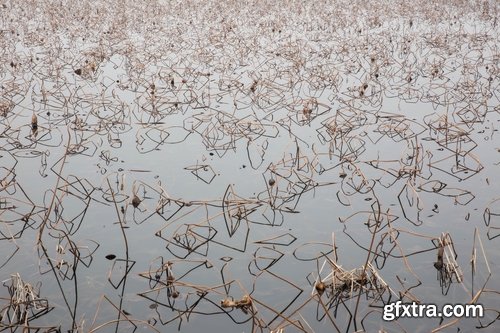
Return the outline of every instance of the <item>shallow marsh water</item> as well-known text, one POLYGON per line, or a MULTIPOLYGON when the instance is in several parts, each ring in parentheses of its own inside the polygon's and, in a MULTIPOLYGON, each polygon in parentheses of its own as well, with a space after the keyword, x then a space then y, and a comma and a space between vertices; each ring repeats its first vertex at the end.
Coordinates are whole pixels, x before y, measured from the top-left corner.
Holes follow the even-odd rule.
POLYGON ((1 330, 108 332, 156 331, 207 332, 342 332, 382 330, 388 332, 469 331, 496 332, 500 303, 498 296, 500 214, 499 61, 498 2, 453 1, 448 5, 423 2, 347 1, 305 3, 300 1, 268 2, 123 1, 36 2, 7 0, 0 9, 1 42, 0 153, 0 270, 1 330), (381 320, 383 305, 398 300, 440 304, 476 302, 486 307, 485 318, 381 320))

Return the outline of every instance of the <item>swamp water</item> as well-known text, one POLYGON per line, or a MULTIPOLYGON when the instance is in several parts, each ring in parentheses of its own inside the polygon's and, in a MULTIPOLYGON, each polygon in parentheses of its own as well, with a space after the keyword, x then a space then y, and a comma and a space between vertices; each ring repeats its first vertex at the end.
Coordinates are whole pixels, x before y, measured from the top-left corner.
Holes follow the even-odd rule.
POLYGON ((4 1, 0 9, 0 85, 0 280, 0 331, 73 332, 354 332, 497 331, 500 302, 498 296, 500 214, 499 63, 498 3, 494 1, 408 2, 368 1, 299 2, 187 1, 4 1), (384 305, 398 300, 428 304, 478 303, 485 307, 484 318, 438 318, 382 320, 384 305))

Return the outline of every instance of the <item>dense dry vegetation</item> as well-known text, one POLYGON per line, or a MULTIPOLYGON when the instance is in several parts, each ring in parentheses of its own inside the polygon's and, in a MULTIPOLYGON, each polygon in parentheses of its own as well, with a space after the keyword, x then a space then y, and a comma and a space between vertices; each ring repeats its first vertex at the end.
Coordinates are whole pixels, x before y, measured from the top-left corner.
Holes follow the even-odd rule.
POLYGON ((218 332, 241 331, 263 332, 442 331, 451 330, 496 332, 500 315, 497 244, 500 233, 500 139, 498 1, 155 1, 151 0, 13 1, 0 1, 0 249, 1 255, 0 332, 106 332, 147 331, 218 332), (485 318, 465 318, 382 321, 383 305, 398 300, 423 303, 476 303, 485 305, 485 318))

